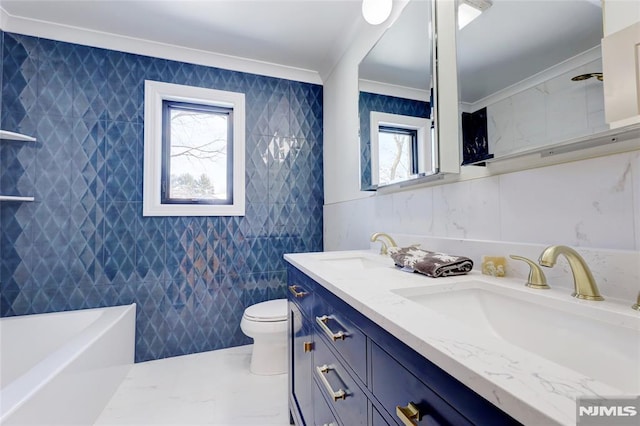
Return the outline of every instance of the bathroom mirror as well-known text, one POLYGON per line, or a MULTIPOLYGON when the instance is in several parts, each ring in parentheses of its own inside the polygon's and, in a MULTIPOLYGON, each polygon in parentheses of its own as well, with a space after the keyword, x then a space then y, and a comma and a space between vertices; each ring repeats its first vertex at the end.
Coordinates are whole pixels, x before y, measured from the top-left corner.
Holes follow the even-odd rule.
POLYGON ((433 49, 433 3, 426 0, 413 0, 408 2, 396 20, 384 33, 380 39, 359 64, 359 92, 361 190, 375 190, 381 187, 432 176, 438 173, 438 146, 434 129, 432 93, 433 81, 432 65, 433 49))
POLYGON ((508 157, 565 141, 578 140, 607 131, 609 127, 605 122, 600 44, 603 31, 601 0, 574 0, 552 1, 530 0, 458 0, 458 17, 457 49, 461 123, 463 138, 463 164, 472 164, 508 157), (476 18, 468 18, 463 9, 475 11, 476 18))

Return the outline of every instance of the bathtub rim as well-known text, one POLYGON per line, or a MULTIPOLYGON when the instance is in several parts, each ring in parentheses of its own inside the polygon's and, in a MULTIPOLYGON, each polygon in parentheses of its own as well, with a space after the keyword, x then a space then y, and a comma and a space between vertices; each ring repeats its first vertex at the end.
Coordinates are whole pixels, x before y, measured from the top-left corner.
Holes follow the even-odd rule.
MULTIPOLYGON (((7 419, 43 387, 47 383, 62 372, 68 365, 80 357, 84 349, 99 340, 116 323, 132 312, 135 327, 136 312, 137 306, 135 302, 127 305, 120 305, 97 308, 91 308, 67 311, 53 312, 33 315, 42 315, 68 313, 91 310, 103 311, 101 316, 90 324, 61 347, 54 351, 28 371, 1 389, 2 403, 0 407, 0 425, 7 419), (108 319, 100 320, 104 315, 108 315, 108 319)), ((11 319, 20 318, 16 316, 11 319)))

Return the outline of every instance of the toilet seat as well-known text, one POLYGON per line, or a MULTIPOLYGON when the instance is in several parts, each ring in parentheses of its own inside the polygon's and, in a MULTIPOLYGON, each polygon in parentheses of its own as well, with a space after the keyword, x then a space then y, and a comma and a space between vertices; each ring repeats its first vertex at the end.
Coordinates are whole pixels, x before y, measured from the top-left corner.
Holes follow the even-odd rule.
POLYGON ((245 309, 244 314, 244 318, 250 321, 259 322, 275 322, 286 321, 288 316, 287 313, 287 299, 278 299, 255 304, 245 309))

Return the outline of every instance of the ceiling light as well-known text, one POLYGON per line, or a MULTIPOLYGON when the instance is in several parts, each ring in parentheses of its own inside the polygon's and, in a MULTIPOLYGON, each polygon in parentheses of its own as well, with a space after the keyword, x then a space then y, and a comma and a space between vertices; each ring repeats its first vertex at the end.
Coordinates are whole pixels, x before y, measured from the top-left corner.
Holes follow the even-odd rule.
POLYGON ((485 11, 492 6, 491 0, 460 0, 458 7, 458 26, 460 30, 472 21, 481 15, 485 11))
POLYGON ((389 16, 391 12, 392 8, 392 0, 363 0, 362 7, 362 13, 364 18, 368 23, 372 25, 376 25, 380 24, 386 20, 389 16))

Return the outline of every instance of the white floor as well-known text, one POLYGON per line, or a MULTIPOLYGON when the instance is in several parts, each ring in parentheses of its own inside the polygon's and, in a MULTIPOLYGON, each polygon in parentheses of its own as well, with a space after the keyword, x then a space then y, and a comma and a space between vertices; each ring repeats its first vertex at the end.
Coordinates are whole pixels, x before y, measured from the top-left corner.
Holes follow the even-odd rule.
POLYGON ((249 373, 251 345, 159 360, 135 364, 96 422, 96 425, 217 425, 221 426, 244 425, 289 425, 287 401, 287 375, 257 376, 249 373))

